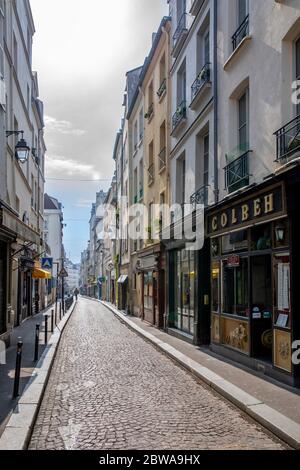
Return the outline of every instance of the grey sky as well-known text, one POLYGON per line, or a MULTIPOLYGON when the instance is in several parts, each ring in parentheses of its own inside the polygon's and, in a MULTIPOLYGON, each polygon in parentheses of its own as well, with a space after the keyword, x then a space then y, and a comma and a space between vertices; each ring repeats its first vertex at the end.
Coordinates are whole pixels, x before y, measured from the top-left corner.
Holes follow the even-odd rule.
MULTIPOLYGON (((47 126, 46 130, 47 160, 46 173, 47 177, 70 178, 104 178, 111 179, 113 170, 112 152, 115 135, 120 123, 126 71, 141 65, 150 48, 152 32, 157 30, 162 16, 167 13, 167 0, 116 0, 112 2, 99 0, 30 0, 37 32, 34 38, 34 67, 39 73, 40 96, 44 100, 47 126)), ((46 189, 53 194, 63 199, 66 218, 72 220, 78 217, 78 208, 85 209, 85 215, 81 211, 80 220, 88 222, 90 205, 94 193, 104 185, 93 183, 91 185, 54 183, 48 182, 46 189)), ((78 261, 81 250, 85 247, 88 236, 78 222, 75 230, 75 224, 67 225, 65 241, 68 254, 78 261), (77 236, 72 237, 75 231, 77 236)))

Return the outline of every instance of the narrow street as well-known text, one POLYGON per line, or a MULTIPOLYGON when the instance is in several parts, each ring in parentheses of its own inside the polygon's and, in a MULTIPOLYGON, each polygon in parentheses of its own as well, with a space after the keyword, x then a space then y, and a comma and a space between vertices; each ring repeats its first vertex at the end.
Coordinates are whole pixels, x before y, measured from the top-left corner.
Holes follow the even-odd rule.
POLYGON ((123 324, 108 309, 96 302, 81 298, 64 332, 35 426, 29 448, 42 450, 85 449, 148 449, 284 449, 283 445, 268 434, 240 411, 201 384, 188 373, 123 324))

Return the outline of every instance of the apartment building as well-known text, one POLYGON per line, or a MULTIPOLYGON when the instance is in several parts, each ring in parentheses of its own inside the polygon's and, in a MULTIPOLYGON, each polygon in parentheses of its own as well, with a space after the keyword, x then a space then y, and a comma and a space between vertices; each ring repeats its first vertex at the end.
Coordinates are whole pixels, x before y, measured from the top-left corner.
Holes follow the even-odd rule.
POLYGON ((4 0, 0 4, 0 80, 1 97, 0 109, 1 131, 0 170, 1 174, 0 207, 1 214, 0 231, 0 338, 6 340, 12 327, 20 323, 34 312, 34 307, 42 307, 43 282, 35 262, 44 250, 42 237, 43 229, 44 157, 46 150, 43 135, 44 122, 43 115, 43 104, 39 98, 37 74, 32 71, 32 40, 35 30, 29 0, 11 1, 4 0), (41 302, 33 301, 40 298, 41 302))
POLYGON ((262 371, 266 374, 291 384, 299 381, 299 366, 292 363, 293 341, 299 338, 300 324, 298 316, 299 296, 297 292, 297 279, 299 275, 299 232, 297 221, 299 210, 299 159, 300 141, 299 137, 300 109, 293 97, 295 82, 300 75, 300 5, 298 1, 226 0, 218 3, 217 27, 218 31, 217 65, 218 79, 218 165, 219 201, 207 214, 207 234, 211 239, 211 348, 216 352, 262 371))

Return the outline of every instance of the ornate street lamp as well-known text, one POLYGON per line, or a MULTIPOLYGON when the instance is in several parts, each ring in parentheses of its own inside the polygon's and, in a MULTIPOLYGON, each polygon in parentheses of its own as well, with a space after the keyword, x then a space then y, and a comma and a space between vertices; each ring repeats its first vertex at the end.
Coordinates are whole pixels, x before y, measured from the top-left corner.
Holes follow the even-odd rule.
POLYGON ((15 155, 18 161, 23 164, 27 161, 30 153, 30 148, 24 138, 24 131, 7 131, 6 133, 6 137, 8 137, 12 135, 17 135, 21 134, 22 136, 21 138, 16 145, 15 150, 15 155))
POLYGON ((280 222, 275 226, 275 230, 276 240, 278 243, 282 243, 284 241, 285 237, 285 226, 281 223, 280 222))

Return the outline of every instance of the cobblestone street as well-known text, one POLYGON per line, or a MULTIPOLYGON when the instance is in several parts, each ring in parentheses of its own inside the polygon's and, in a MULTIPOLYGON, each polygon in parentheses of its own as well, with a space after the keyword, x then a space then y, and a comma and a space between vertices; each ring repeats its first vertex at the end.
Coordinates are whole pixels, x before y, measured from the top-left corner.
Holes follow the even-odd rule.
POLYGON ((29 449, 119 449, 283 449, 283 445, 271 437, 244 414, 201 384, 188 373, 124 325, 107 309, 94 301, 80 299, 63 335, 31 440, 29 449))

